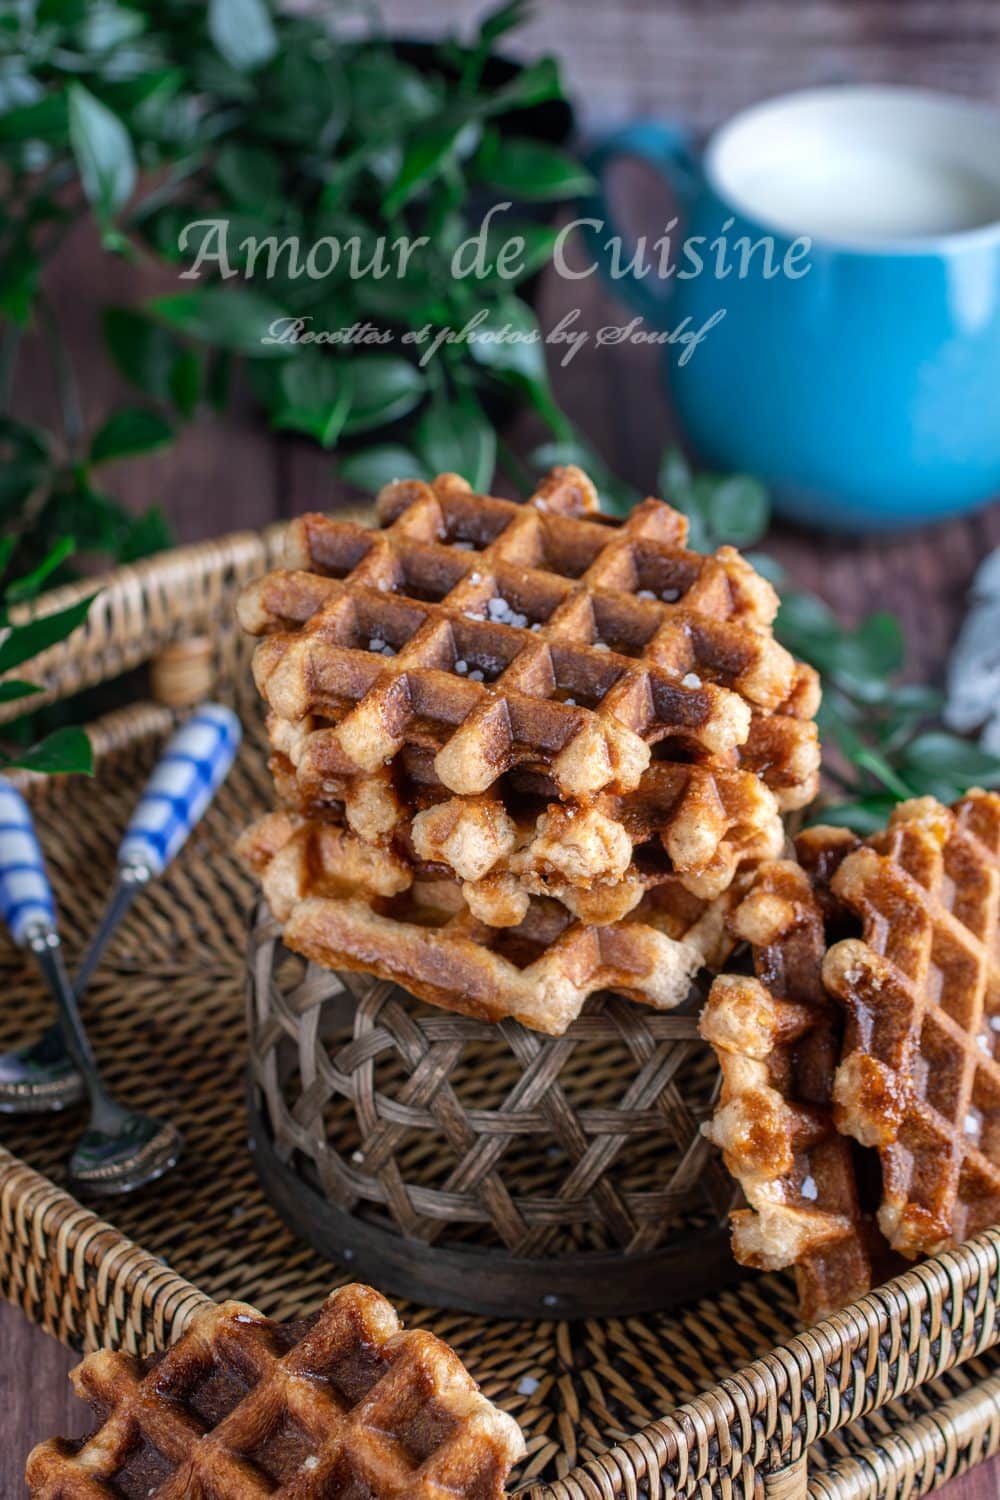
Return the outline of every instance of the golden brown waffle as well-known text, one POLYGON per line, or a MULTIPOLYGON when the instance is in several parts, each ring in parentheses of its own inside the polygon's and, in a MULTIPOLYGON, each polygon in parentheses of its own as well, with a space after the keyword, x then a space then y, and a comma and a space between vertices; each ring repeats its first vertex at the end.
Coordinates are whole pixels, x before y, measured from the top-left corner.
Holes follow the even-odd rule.
POLYGON ((255 653, 255 678, 270 707, 290 724, 315 719, 309 763, 318 778, 375 773, 406 749, 424 751, 440 785, 459 795, 480 795, 515 767, 526 767, 550 778, 561 801, 637 788, 654 749, 661 759, 739 764, 741 746, 748 745, 749 767, 773 789, 782 807, 801 806, 815 791, 818 756, 815 731, 816 679, 775 642, 769 628, 778 603, 773 591, 731 547, 705 558, 685 549, 687 521, 662 502, 647 499, 620 525, 598 516, 593 488, 579 469, 561 469, 524 505, 474 494, 456 475, 390 485, 378 498, 379 531, 312 515, 293 527, 289 569, 273 573, 245 592, 239 610, 245 629, 265 637, 255 653))
POLYGON ((929 797, 899 805, 886 832, 845 859, 833 881, 833 892, 863 923, 862 939, 846 939, 830 949, 822 969, 826 986, 847 1008, 844 1055, 834 1084, 838 1126, 864 1144, 879 1148, 883 1183, 879 1223, 893 1247, 908 1256, 936 1252, 1000 1220, 1000 830, 1000 795, 974 790, 949 810, 929 797))
POLYGON ((201 1312, 174 1347, 149 1368, 125 1354, 102 1351, 87 1357, 73 1373, 74 1388, 96 1413, 100 1428, 83 1442, 49 1441, 36 1448, 28 1459, 27 1476, 33 1500, 118 1500, 139 1495, 154 1500, 444 1500, 501 1500, 511 1466, 525 1454, 518 1425, 484 1397, 452 1349, 427 1331, 403 1332, 391 1304, 370 1288, 353 1284, 333 1292, 314 1320, 296 1327, 277 1325, 245 1304, 231 1302, 201 1312))
MULTIPOLYGON (((802 1319, 808 1324, 871 1289, 874 1236, 859 1202, 851 1143, 835 1130, 832 1103, 834 1075, 840 1052, 842 1017, 822 989, 821 966, 826 947, 823 915, 808 875, 795 861, 762 864, 749 892, 730 918, 734 931, 751 945, 756 978, 726 974, 715 979, 701 1019, 701 1032, 718 1054, 723 1082, 719 1108, 703 1132, 722 1149, 726 1165, 742 1187, 749 1207, 732 1214, 733 1250, 738 1262, 761 1269, 795 1268, 802 1319)), ((845 852, 835 829, 832 850, 845 852)), ((811 854, 817 854, 816 833, 811 834, 811 854)))
POLYGON ((294 757, 309 750, 309 736, 271 714, 268 728, 276 751, 271 764, 279 796, 285 805, 306 815, 344 821, 361 837, 372 842, 392 841, 420 870, 434 865, 467 883, 467 899, 487 899, 486 886, 513 874, 525 895, 553 895, 586 921, 616 921, 636 905, 647 888, 666 882, 678 882, 705 900, 722 893, 742 862, 778 856, 786 837, 775 797, 760 779, 746 771, 658 762, 649 767, 638 790, 622 795, 602 793, 584 805, 559 803, 544 779, 515 773, 479 797, 452 797, 435 781, 425 782, 414 756, 402 755, 398 766, 359 776, 319 778, 295 768, 294 757))
POLYGON ((532 1029, 561 1035, 594 991, 610 989, 664 1010, 687 999, 693 979, 706 964, 719 965, 733 946, 725 927, 725 913, 736 899, 740 884, 709 904, 680 889, 652 891, 626 920, 598 927, 580 921, 555 900, 532 898, 511 923, 487 924, 473 913, 455 879, 416 879, 402 890, 391 856, 372 867, 373 852, 346 828, 275 812, 246 833, 238 845, 240 855, 261 877, 263 891, 290 948, 329 968, 367 971, 405 985, 413 994, 445 1008, 489 1020, 512 1016, 532 1029))

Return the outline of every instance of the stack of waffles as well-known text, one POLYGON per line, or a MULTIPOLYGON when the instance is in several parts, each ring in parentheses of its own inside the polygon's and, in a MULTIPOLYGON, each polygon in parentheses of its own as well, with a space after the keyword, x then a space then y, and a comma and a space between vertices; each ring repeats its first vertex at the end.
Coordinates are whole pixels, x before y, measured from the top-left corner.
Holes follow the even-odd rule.
POLYGON ((844 830, 814 827, 797 840, 797 861, 764 862, 730 920, 732 931, 749 945, 754 974, 722 974, 715 980, 701 1020, 702 1033, 718 1053, 724 1083, 715 1119, 704 1127, 742 1187, 748 1205, 732 1217, 735 1258, 764 1270, 794 1266, 806 1322, 865 1293, 883 1277, 893 1258, 935 1253, 1000 1220, 1000 795, 974 790, 949 809, 929 797, 898 805, 885 831, 863 843, 844 830))
POLYGON ((705 557, 687 549, 685 517, 649 498, 619 524, 602 515, 592 484, 578 468, 560 468, 523 505, 475 493, 456 475, 390 484, 377 498, 375 529, 312 514, 292 526, 286 567, 253 584, 240 601, 240 622, 256 637, 254 676, 266 704, 278 809, 247 832, 240 844, 291 947, 328 967, 370 971, 446 1008, 493 1020, 509 1016, 550 1035, 564 1032, 592 991, 609 988, 661 1009, 681 1003, 703 966, 720 967, 736 940, 726 921, 754 863, 783 852, 783 812, 805 806, 815 794, 818 774, 817 677, 776 643, 771 629, 778 601, 770 585, 731 547, 705 557))

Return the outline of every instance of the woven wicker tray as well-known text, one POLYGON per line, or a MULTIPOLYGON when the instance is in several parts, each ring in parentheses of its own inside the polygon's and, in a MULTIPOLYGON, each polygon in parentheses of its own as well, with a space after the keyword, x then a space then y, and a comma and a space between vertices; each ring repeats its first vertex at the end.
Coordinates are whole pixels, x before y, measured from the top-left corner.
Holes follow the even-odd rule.
MULTIPOLYGON (((270 795, 247 669, 248 654, 231 621, 237 588, 273 561, 280 530, 172 552, 111 576, 83 631, 39 662, 36 676, 52 700, 150 663, 151 697, 93 725, 98 778, 42 783, 26 778, 56 887, 68 948, 78 950, 96 921, 124 820, 176 708, 210 692, 235 702, 250 729, 242 756, 215 806, 165 881, 150 889, 123 927, 88 999, 88 1018, 100 1060, 122 1098, 177 1119, 190 1145, 184 1170, 116 1209, 113 1226, 78 1204, 63 1186, 68 1123, 58 1119, 0 1123, 0 1289, 35 1321, 76 1348, 109 1343, 145 1353, 177 1336, 197 1306, 224 1296, 238 1296, 281 1318, 314 1306, 336 1278, 336 1269, 292 1238, 261 1195, 246 1146, 243 1025, 246 922, 253 891, 230 854, 231 837, 270 795)), ((758 1278, 666 1314, 572 1323, 490 1320, 410 1306, 406 1320, 430 1327, 455 1345, 486 1389, 523 1423, 530 1453, 517 1481, 530 1500, 607 1500, 620 1496, 823 1497, 827 1500, 917 1496, 1000 1448, 1000 1231, 989 1231, 960 1250, 929 1261, 836 1317, 798 1336, 786 1278, 758 1278)), ((46 1011, 38 983, 21 954, 0 946, 0 1048, 32 1035, 46 1011)), ((75 590, 48 595, 42 609, 62 607, 75 590)))

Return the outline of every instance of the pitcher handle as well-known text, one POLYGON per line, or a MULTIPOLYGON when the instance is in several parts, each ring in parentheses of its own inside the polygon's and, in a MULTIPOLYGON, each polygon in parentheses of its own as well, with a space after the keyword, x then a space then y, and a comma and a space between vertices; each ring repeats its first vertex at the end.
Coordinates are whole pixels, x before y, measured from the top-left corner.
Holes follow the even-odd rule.
POLYGON ((625 243, 612 214, 604 188, 605 173, 621 156, 637 157, 652 167, 664 180, 683 209, 687 211, 704 182, 701 165, 693 150, 690 134, 679 126, 655 121, 639 121, 624 127, 600 143, 590 155, 587 163, 601 189, 586 210, 602 223, 599 230, 588 217, 582 220, 582 230, 600 271, 611 288, 622 297, 654 327, 662 328, 673 281, 658 279, 659 292, 652 291, 643 279, 630 272, 627 276, 615 275, 608 240, 616 238, 625 243))

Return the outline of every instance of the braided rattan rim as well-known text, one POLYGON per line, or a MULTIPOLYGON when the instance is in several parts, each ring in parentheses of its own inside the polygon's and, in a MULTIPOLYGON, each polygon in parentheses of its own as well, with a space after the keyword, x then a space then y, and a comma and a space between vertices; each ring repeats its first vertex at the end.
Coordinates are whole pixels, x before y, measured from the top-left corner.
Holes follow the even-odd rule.
MULTIPOLYGON (((993 1229, 962 1247, 929 1261, 787 1343, 560 1480, 524 1491, 529 1500, 637 1500, 639 1496, 748 1496, 762 1491, 771 1500, 871 1500, 890 1491, 899 1500, 912 1500, 1000 1448, 1000 1376, 991 1376, 933 1412, 886 1433, 865 1450, 806 1478, 809 1445, 1000 1342, 1000 1230, 993 1229)), ((107 1343, 146 1353, 176 1338, 205 1297, 200 1291, 0 1147, 0 1271, 4 1293, 56 1337, 91 1348, 107 1343)), ((150 659, 165 645, 218 624, 215 665, 220 675, 236 660, 235 634, 227 624, 234 589, 267 565, 279 545, 279 529, 258 537, 246 534, 162 556, 111 576, 85 630, 42 658, 35 675, 51 702, 150 659)), ((96 756, 162 729, 170 718, 162 707, 140 704, 94 726, 96 756)), ((48 614, 82 591, 76 585, 40 600, 37 611, 48 614)))

